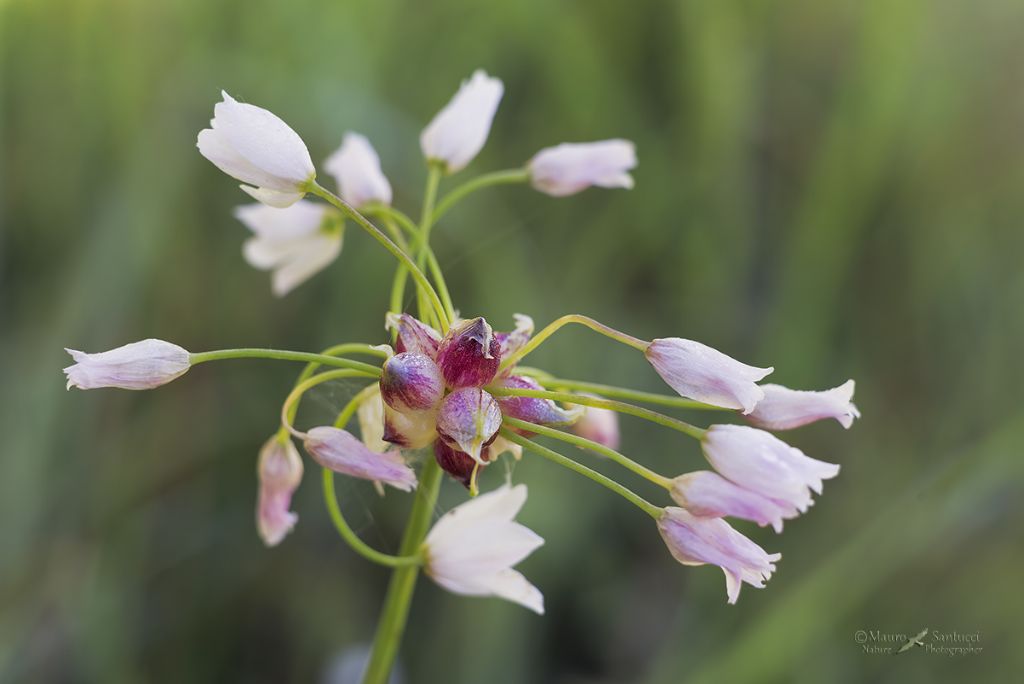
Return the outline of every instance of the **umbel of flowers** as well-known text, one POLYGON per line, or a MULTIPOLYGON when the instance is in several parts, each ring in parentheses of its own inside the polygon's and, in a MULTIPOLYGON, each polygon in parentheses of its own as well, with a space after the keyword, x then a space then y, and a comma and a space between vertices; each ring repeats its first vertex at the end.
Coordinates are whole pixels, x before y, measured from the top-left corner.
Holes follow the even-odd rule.
POLYGON ((385 682, 395 658, 419 570, 455 594, 501 597, 543 614, 543 595, 513 567, 544 543, 540 536, 514 520, 527 498, 526 484, 507 485, 480 495, 477 474, 501 458, 521 459, 525 450, 602 485, 649 515, 672 556, 683 565, 716 565, 725 573, 728 602, 736 602, 743 584, 762 588, 780 560, 728 524, 729 517, 782 531, 784 522, 805 513, 840 466, 813 459, 772 434, 831 417, 847 429, 859 414, 852 401, 854 381, 823 391, 801 391, 762 382, 774 369, 746 364, 699 342, 675 337, 641 340, 583 315, 564 315, 534 334, 534 320, 518 313, 509 329, 496 331, 485 317, 460 318, 429 242, 433 228, 456 203, 473 192, 499 184, 524 183, 557 198, 592 187, 631 188, 636 160, 633 144, 625 140, 561 144, 541 150, 519 167, 478 176, 437 199, 441 179, 464 169, 484 146, 503 93, 502 82, 477 70, 425 128, 419 141, 429 169, 419 221, 392 206, 392 188, 368 139, 350 131, 323 167, 336 181, 337 193, 322 187, 304 142, 289 126, 269 111, 222 94, 209 127, 198 134, 198 150, 258 202, 237 207, 234 215, 254 234, 243 246, 243 256, 253 267, 272 271, 272 293, 282 296, 337 259, 347 223, 352 222, 398 260, 379 344, 344 342, 317 353, 264 349, 230 349, 192 353, 173 343, 150 339, 94 354, 68 350, 75 363, 65 369, 68 387, 151 389, 180 377, 196 364, 225 359, 262 358, 306 363, 281 409, 281 426, 259 451, 256 528, 268 547, 281 543, 299 520, 290 502, 305 473, 296 440, 320 468, 326 508, 341 537, 360 555, 394 569, 365 681, 385 682), (642 354, 675 394, 656 394, 572 379, 519 363, 558 330, 569 324, 581 325, 642 354), (348 527, 334 492, 334 474, 368 480, 414 496, 407 530, 395 555, 371 548, 348 527), (619 451, 618 415, 625 414, 697 440, 710 469, 668 475, 657 473, 619 451), (295 424, 302 395, 318 384, 344 377, 365 383, 332 423, 300 429, 295 424), (603 456, 630 474, 658 485, 674 505, 652 504, 619 481, 537 441, 537 436, 603 456), (680 409, 717 410, 740 420, 702 428, 637 403, 680 409), (468 500, 429 525, 444 474, 467 488, 468 500), (401 309, 411 281, 416 312, 401 309), (360 436, 347 430, 355 416, 360 436))

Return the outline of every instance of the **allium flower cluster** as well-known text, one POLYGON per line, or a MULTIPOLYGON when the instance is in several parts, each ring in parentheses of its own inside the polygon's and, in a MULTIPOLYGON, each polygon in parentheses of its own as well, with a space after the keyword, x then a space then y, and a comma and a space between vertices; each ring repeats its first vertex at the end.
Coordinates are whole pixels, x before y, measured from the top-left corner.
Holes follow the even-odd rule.
POLYGON ((774 369, 747 364, 700 342, 676 337, 642 340, 582 315, 568 314, 537 331, 530 316, 515 314, 511 329, 495 331, 483 316, 459 317, 429 239, 435 223, 464 196, 495 184, 523 183, 556 198, 594 187, 633 188, 634 144, 622 139, 562 144, 540 150, 521 167, 480 176, 437 197, 442 180, 468 167, 486 143, 505 89, 501 81, 477 70, 423 130, 419 143, 429 171, 419 223, 392 205, 393 191, 370 140, 350 131, 323 165, 339 189, 337 195, 320 186, 305 142, 276 115, 223 94, 210 126, 198 135, 199 151, 259 202, 238 207, 234 214, 253 234, 242 248, 247 263, 272 273, 272 292, 282 297, 340 257, 346 224, 356 224, 397 259, 381 344, 345 343, 314 353, 245 348, 192 353, 174 344, 150 339, 93 355, 69 350, 75 363, 65 369, 68 387, 152 389, 179 377, 196 364, 234 358, 264 358, 307 363, 281 410, 281 427, 264 445, 258 458, 257 532, 267 546, 279 545, 298 522, 291 501, 305 470, 293 438, 323 470, 326 507, 341 537, 359 554, 401 572, 420 567, 441 586, 457 594, 498 596, 543 614, 542 592, 513 568, 544 543, 539 535, 514 520, 527 501, 526 485, 509 483, 477 497, 481 472, 506 454, 518 461, 527 451, 599 483, 650 515, 671 555, 683 565, 715 564, 725 572, 728 602, 736 602, 743 584, 762 588, 780 560, 726 522, 731 517, 782 531, 784 522, 805 513, 840 466, 811 458, 772 434, 829 418, 848 428, 860 414, 852 402, 854 381, 820 392, 794 390, 775 384, 760 384, 774 369), (642 355, 675 394, 659 394, 563 378, 548 370, 523 366, 519 362, 569 323, 583 326, 642 355), (333 489, 333 473, 364 480, 405 493, 416 492, 405 542, 396 555, 372 549, 347 525, 333 489), (710 468, 666 478, 620 452, 620 413, 697 439, 710 468), (296 428, 301 397, 319 384, 342 379, 364 385, 330 425, 296 428), (668 507, 645 500, 624 484, 538 442, 541 438, 605 457, 601 469, 620 467, 663 488, 668 507), (429 526, 444 472, 467 489, 470 498, 429 526), (625 400, 684 410, 716 411, 732 420, 703 428, 625 400), (410 283, 418 306, 415 314, 401 308, 410 283), (358 437, 346 427, 354 417, 359 424, 358 437))

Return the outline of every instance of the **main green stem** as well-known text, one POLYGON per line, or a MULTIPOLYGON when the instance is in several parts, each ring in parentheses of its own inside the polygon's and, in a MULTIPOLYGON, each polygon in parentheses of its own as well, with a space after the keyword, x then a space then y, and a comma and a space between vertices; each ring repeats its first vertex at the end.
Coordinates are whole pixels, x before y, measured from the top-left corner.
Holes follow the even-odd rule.
MULTIPOLYGON (((364 684, 386 684, 393 666, 407 622, 412 598, 420 569, 417 564, 397 568, 393 571, 375 636, 371 654, 363 680, 364 684)), ((431 453, 422 467, 415 498, 399 550, 399 556, 419 555, 431 522, 432 513, 436 504, 442 480, 443 472, 431 453)), ((421 221, 418 230, 419 240, 413 248, 419 248, 416 265, 409 269, 413 274, 422 274, 423 265, 433 256, 429 246, 430 230, 433 224, 434 203, 442 172, 440 165, 432 164, 429 169, 421 221)), ((435 292, 433 306, 441 320, 451 321, 451 305, 448 297, 443 305, 435 292)), ((443 277, 434 261, 435 278, 445 292, 443 277)), ((427 302, 420 298, 419 311, 421 320, 425 320, 427 302)), ((447 323, 441 331, 447 333, 447 323)))
MULTIPOLYGON (((409 565, 397 568, 393 572, 375 637, 372 651, 363 680, 363 684, 385 684, 392 669, 404 631, 419 571, 419 565, 409 565)), ((411 556, 418 553, 428 530, 439 493, 443 472, 432 455, 425 463, 420 473, 420 479, 413 505, 399 551, 399 556, 411 556)))

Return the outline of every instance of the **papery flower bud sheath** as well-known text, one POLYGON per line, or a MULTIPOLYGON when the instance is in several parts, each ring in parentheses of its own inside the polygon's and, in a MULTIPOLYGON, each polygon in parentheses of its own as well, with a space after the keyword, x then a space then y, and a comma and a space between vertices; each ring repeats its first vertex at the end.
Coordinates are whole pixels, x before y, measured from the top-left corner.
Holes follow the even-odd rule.
POLYGON ((222 171, 246 184, 241 188, 254 198, 268 205, 281 208, 292 205, 304 195, 316 174, 308 150, 299 136, 279 118, 267 110, 248 104, 238 102, 222 91, 223 101, 215 105, 211 128, 202 130, 198 135, 197 146, 202 154, 222 171))
POLYGON ((761 526, 772 525, 776 533, 782 533, 784 520, 796 518, 800 511, 790 502, 772 499, 737 485, 711 471, 698 471, 679 476, 673 480, 670 492, 673 500, 692 514, 701 517, 733 517, 753 521, 761 526))
POLYGON ((436 408, 444 393, 445 387, 440 370, 433 360, 424 354, 412 352, 402 352, 388 359, 383 366, 380 384, 381 395, 389 407, 402 412, 430 410, 436 408))
POLYGON ((357 410, 357 418, 362 442, 370 450, 379 453, 387 451, 392 445, 383 439, 385 416, 383 401, 379 392, 379 387, 375 387, 373 392, 362 401, 357 410))
POLYGON ((257 508, 257 528, 261 538, 267 546, 277 546, 297 523, 298 515, 289 511, 292 495, 302 480, 303 466, 299 453, 289 438, 283 442, 276 435, 265 443, 260 452, 258 467, 259 490, 257 508))
POLYGON ((628 172, 637 165, 635 147, 631 141, 616 139, 586 143, 565 143, 539 151, 527 164, 531 182, 535 189, 555 197, 572 195, 591 186, 629 189, 633 187, 633 179, 628 172))
POLYGON ((528 342, 534 331, 534 321, 530 316, 518 313, 513 315, 515 326, 514 330, 509 332, 494 332, 495 337, 498 341, 502 359, 505 358, 518 350, 528 342))
POLYGON ((436 425, 436 412, 428 411, 422 411, 403 413, 395 410, 384 404, 384 423, 383 440, 404 449, 418 449, 429 445, 437 438, 436 425))
POLYGON ((774 563, 781 559, 781 553, 768 554, 758 545, 734 529, 720 518, 703 518, 695 516, 680 508, 667 507, 658 522, 658 529, 669 550, 675 559, 685 565, 714 564, 723 569, 726 578, 728 602, 733 605, 737 600, 743 582, 761 589, 775 570, 774 563))
POLYGON ((367 138, 357 133, 347 132, 344 137, 342 144, 325 162, 324 169, 335 177, 341 198, 358 209, 372 201, 390 206, 392 199, 392 187, 382 172, 379 157, 367 138))
POLYGON ((416 352, 424 354, 432 359, 436 359, 438 348, 442 339, 440 333, 408 314, 387 313, 386 318, 386 328, 397 333, 396 348, 397 353, 408 352, 416 352))
POLYGON ((463 82, 459 90, 449 103, 440 111, 422 133, 420 140, 422 152, 428 160, 442 163, 449 174, 462 169, 479 153, 487 139, 493 118, 503 94, 503 85, 500 80, 490 77, 483 70, 477 70, 468 81, 463 82))
POLYGON ((484 463, 482 451, 495 437, 501 425, 502 415, 498 404, 490 394, 477 388, 463 388, 452 392, 443 399, 439 410, 437 420, 437 434, 452 446, 466 453, 478 463, 484 463))
POLYGON ((311 428, 304 441, 305 450, 321 465, 335 472, 363 479, 382 482, 403 491, 409 491, 416 487, 417 482, 415 474, 406 464, 398 452, 377 453, 370 450, 357 438, 345 430, 327 426, 311 428))
POLYGON ((151 389, 167 383, 184 374, 191 366, 189 352, 177 345, 156 339, 148 339, 132 343, 101 353, 87 353, 70 349, 64 349, 76 363, 63 369, 67 379, 67 388, 76 387, 83 390, 107 387, 134 390, 151 389))
POLYGON ((746 417, 751 424, 757 427, 770 430, 786 430, 796 428, 823 419, 834 418, 845 428, 850 428, 855 418, 860 418, 860 412, 852 402, 855 384, 852 378, 842 385, 826 391, 803 391, 790 389, 780 385, 772 384, 760 385, 765 396, 746 417))
POLYGON ((749 414, 765 394, 756 383, 773 371, 773 368, 758 368, 744 364, 710 347, 695 341, 678 338, 654 339, 645 351, 645 356, 665 382, 683 397, 725 408, 741 409, 743 413, 749 414))
MULTIPOLYGON (((566 409, 560 408, 553 400, 522 396, 498 396, 497 401, 503 415, 537 424, 549 426, 566 426, 575 423, 583 412, 581 407, 566 409)), ((543 390, 543 387, 531 378, 524 376, 511 376, 502 379, 495 384, 500 387, 507 388, 537 390, 543 390)))
POLYGON ((840 466, 810 458, 798 449, 787 444, 770 433, 750 427, 735 425, 713 425, 703 437, 703 450, 707 459, 718 473, 734 483, 804 512, 812 503, 810 490, 820 494, 822 490, 822 480, 834 477, 839 473, 840 466))
POLYGON ((333 262, 341 252, 343 240, 340 217, 328 206, 302 200, 287 208, 280 209, 258 204, 240 206, 235 209, 234 216, 255 234, 243 244, 243 256, 250 265, 258 269, 272 271, 272 292, 280 298, 333 262))
POLYGON ((448 386, 452 388, 473 387, 481 387, 491 382, 495 376, 501 360, 500 345, 493 333, 491 326, 482 318, 476 318, 458 323, 452 327, 438 348, 437 363, 448 386))
POLYGON ((542 593, 513 567, 542 545, 544 540, 528 528, 514 521, 528 496, 524 484, 513 487, 505 486, 460 504, 439 519, 425 538, 426 572, 437 584, 454 593, 471 596, 493 596, 517 603, 539 614, 544 612, 542 593))
POLYGON ((578 435, 584 438, 598 443, 616 451, 620 445, 620 434, 618 413, 612 410, 591 406, 580 406, 583 412, 581 417, 573 424, 573 431, 578 435))

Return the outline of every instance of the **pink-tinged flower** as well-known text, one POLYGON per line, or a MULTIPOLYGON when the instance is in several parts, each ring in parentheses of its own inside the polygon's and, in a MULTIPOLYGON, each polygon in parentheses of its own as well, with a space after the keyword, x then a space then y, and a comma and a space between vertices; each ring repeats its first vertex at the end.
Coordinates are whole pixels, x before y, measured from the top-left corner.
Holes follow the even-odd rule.
POLYGON ((320 426, 312 429, 307 433, 304 444, 305 448, 320 465, 335 472, 363 479, 382 482, 403 491, 411 491, 417 484, 415 473, 406 465, 399 452, 376 453, 370 450, 358 439, 347 431, 327 426, 320 426))
POLYGON ((325 162, 324 167, 326 171, 335 177, 341 198, 358 209, 372 201, 390 206, 392 199, 392 187, 382 172, 379 157, 367 138, 357 133, 349 132, 344 135, 342 144, 325 162))
POLYGON ((262 540, 269 547, 278 545, 292 529, 298 520, 298 515, 289 511, 292 495, 299 485, 303 474, 303 464, 298 452, 289 438, 283 442, 276 435, 265 443, 260 452, 258 466, 259 489, 257 508, 257 529, 262 540))
POLYGON ((336 211, 326 205, 300 200, 288 208, 280 209, 258 204, 240 206, 235 209, 234 216, 254 233, 254 237, 243 244, 243 257, 254 268, 272 271, 272 292, 280 298, 332 263, 341 252, 343 241, 342 221, 336 211))
POLYGON ((587 143, 565 143, 539 151, 527 164, 533 188, 555 197, 572 195, 591 186, 632 189, 634 182, 628 171, 636 167, 637 162, 634 143, 626 140, 616 139, 587 143))
POLYGON ((512 314, 515 322, 515 329, 510 332, 495 332, 494 335, 499 344, 500 358, 506 358, 517 351, 528 342, 534 331, 534 320, 525 314, 512 314))
POLYGON ((490 77, 483 70, 477 70, 468 81, 464 81, 455 96, 434 118, 421 134, 420 140, 422 152, 428 160, 443 163, 447 173, 454 173, 465 167, 479 152, 486 141, 496 111, 503 94, 503 85, 500 80, 490 77))
POLYGON ((437 418, 437 431, 439 436, 453 446, 466 453, 478 463, 485 462, 481 452, 495 437, 501 425, 502 415, 498 404, 490 394, 477 388, 463 388, 452 392, 445 397, 441 404, 437 418))
POLYGON ((70 349, 64 349, 76 362, 63 370, 67 378, 67 390, 73 386, 83 390, 107 387, 135 390, 151 389, 167 383, 184 374, 191 366, 189 351, 171 343, 155 339, 148 339, 132 343, 101 353, 87 353, 70 349))
POLYGON ((802 451, 783 442, 770 433, 750 427, 735 425, 714 425, 706 433, 703 440, 703 452, 716 471, 737 485, 804 512, 812 503, 811 490, 819 494, 822 490, 822 480, 834 477, 839 473, 840 466, 807 457, 802 451))
POLYGON ((290 206, 303 197, 316 174, 306 146, 298 135, 279 118, 267 110, 248 104, 238 102, 222 91, 223 101, 216 104, 210 128, 199 132, 197 143, 200 153, 225 173, 245 183, 241 188, 255 199, 270 206, 281 208, 290 206))
POLYGON ((761 589, 775 570, 774 563, 781 559, 781 553, 768 554, 758 545, 734 529, 722 519, 697 517, 680 508, 667 507, 658 522, 659 531, 673 557, 684 565, 714 564, 723 569, 726 578, 728 601, 731 605, 737 602, 742 582, 761 589))
POLYGON ((379 384, 382 397, 387 405, 400 412, 421 411, 435 409, 442 398, 445 390, 444 380, 436 363, 429 357, 421 353, 411 352, 402 352, 388 359, 382 369, 382 376, 379 384))
POLYGON ((539 614, 544 612, 542 593, 513 567, 542 545, 544 540, 528 528, 514 521, 528 496, 525 484, 512 487, 505 486, 470 500, 454 508, 437 521, 425 539, 426 572, 437 584, 454 593, 471 596, 493 596, 517 603, 539 614))
POLYGON ((396 352, 416 352, 424 354, 432 359, 436 359, 438 348, 441 342, 441 335, 436 330, 407 314, 387 313, 386 318, 386 328, 397 333, 396 352))
POLYGON ((773 371, 773 368, 758 368, 744 364, 712 348, 698 342, 677 338, 654 339, 645 351, 645 356, 665 382, 682 396, 719 407, 740 409, 748 415, 765 394, 756 383, 773 371))
POLYGON ((591 406, 580 406, 583 411, 582 416, 573 424, 573 431, 580 436, 614 450, 618 449, 620 445, 620 434, 618 413, 612 410, 591 406))
MULTIPOLYGON (((582 408, 562 409, 553 400, 522 396, 499 396, 497 401, 503 415, 537 424, 549 426, 565 426, 573 424, 582 414, 582 408)), ((543 390, 543 387, 531 378, 524 376, 511 376, 501 380, 496 383, 499 387, 534 390, 543 390)))
POLYGON ((440 344, 437 354, 437 363, 449 388, 481 387, 491 382, 495 376, 501 360, 500 344, 494 335, 491 327, 484 318, 480 317, 464 321, 453 326, 440 344))
POLYGON ((679 476, 672 481, 671 495, 673 500, 692 514, 701 517, 733 517, 753 521, 763 527, 770 524, 778 534, 782 532, 784 520, 796 518, 799 514, 797 507, 789 502, 772 499, 734 484, 716 473, 708 471, 698 471, 679 476))
POLYGON ((852 378, 842 385, 825 391, 803 391, 790 389, 780 385, 772 384, 761 385, 764 397, 747 417, 748 421, 756 427, 771 430, 786 430, 796 428, 823 419, 834 418, 845 428, 850 428, 855 418, 860 418, 860 412, 852 402, 855 384, 852 378))
POLYGON ((418 449, 429 445, 437 438, 436 425, 436 412, 426 411, 402 413, 384 404, 384 423, 383 440, 404 449, 418 449))

